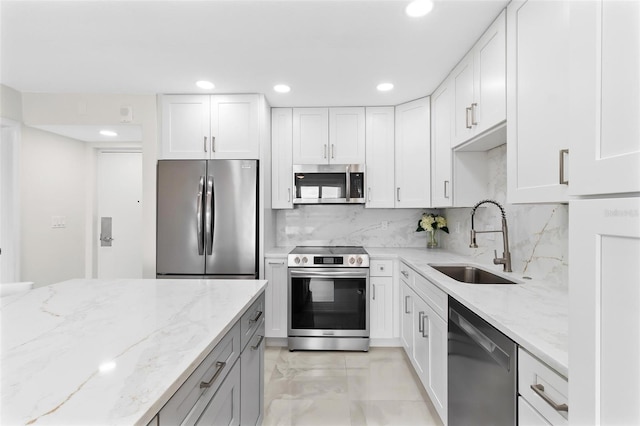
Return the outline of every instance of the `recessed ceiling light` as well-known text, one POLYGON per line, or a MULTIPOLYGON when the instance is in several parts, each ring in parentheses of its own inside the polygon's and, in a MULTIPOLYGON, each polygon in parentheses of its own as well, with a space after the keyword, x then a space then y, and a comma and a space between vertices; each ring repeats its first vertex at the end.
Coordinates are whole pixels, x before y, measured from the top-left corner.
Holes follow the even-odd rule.
POLYGON ((215 86, 212 82, 208 81, 200 80, 202 81, 197 81, 196 84, 199 88, 207 90, 210 90, 214 88, 215 86))
POLYGON ((282 93, 286 93, 290 92, 291 88, 287 85, 283 84, 278 84, 273 87, 273 89, 277 92, 282 93))
POLYGON ((427 14, 432 10, 434 5, 432 0, 415 0, 409 3, 405 9, 406 14, 411 17, 421 17, 427 14))
POLYGON ((109 130, 101 130, 99 133, 104 136, 113 137, 117 136, 118 135, 117 132, 109 130))
POLYGON ((376 86, 378 91, 389 91, 393 89, 394 85, 391 83, 381 83, 376 86))

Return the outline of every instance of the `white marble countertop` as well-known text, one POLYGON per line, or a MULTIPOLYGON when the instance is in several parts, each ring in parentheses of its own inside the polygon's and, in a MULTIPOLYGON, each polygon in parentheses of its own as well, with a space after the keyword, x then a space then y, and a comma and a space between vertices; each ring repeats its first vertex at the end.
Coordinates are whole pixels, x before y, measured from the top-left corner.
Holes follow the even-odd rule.
MULTIPOLYGON (((561 374, 568 378, 568 290, 557 285, 537 280, 527 280, 515 273, 502 273, 502 265, 480 264, 470 258, 439 249, 431 250, 424 248, 387 248, 365 247, 372 259, 391 258, 402 260, 445 292, 455 298, 528 351, 546 363, 561 374), (436 264, 453 263, 464 263, 478 266, 522 283, 515 285, 474 285, 457 282, 429 266, 430 263, 436 264)), ((283 257, 293 248, 285 247, 269 250, 270 257, 283 257)))
POLYGON ((91 425, 135 424, 146 425, 212 349, 262 292, 267 284, 265 280, 96 280, 76 279, 36 289, 24 294, 2 298, 0 311, 2 332, 0 367, 2 375, 0 424, 5 425, 24 424, 91 425))
POLYGON ((490 324, 498 329, 526 350, 546 363, 561 374, 568 378, 568 290, 542 281, 527 280, 515 273, 502 273, 502 265, 480 264, 467 257, 441 250, 390 248, 367 248, 371 258, 397 258, 405 262, 445 292, 466 306, 490 324), (462 263, 474 265, 521 283, 516 285, 477 285, 461 283, 435 270, 428 264, 444 264, 447 263, 462 263))

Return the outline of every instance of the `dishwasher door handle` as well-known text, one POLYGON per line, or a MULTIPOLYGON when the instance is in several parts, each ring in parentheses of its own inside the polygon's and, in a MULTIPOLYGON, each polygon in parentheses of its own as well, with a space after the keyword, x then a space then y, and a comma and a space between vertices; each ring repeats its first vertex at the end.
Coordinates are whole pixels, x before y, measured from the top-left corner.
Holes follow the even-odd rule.
POLYGON ((511 369, 510 361, 511 357, 487 336, 479 330, 456 311, 450 307, 449 312, 449 320, 455 324, 473 341, 485 350, 494 360, 499 365, 508 371, 512 370, 511 369))

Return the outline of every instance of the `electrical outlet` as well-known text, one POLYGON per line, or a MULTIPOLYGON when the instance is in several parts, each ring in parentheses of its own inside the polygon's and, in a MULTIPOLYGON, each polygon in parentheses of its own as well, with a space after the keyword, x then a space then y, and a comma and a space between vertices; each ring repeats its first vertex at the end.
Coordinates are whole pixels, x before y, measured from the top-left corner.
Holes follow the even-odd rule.
POLYGON ((52 216, 51 219, 51 227, 54 228, 66 228, 66 217, 64 216, 52 216))
POLYGON ((381 229, 383 230, 387 230, 388 228, 388 221, 385 220, 381 222, 381 229))

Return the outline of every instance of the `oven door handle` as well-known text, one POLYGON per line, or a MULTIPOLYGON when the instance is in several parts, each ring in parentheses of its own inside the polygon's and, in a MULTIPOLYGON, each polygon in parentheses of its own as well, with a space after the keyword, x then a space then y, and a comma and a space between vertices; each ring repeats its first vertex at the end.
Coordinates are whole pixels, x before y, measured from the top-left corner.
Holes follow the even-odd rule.
POLYGON ((291 277, 329 278, 344 278, 359 277, 366 278, 368 274, 367 270, 361 271, 363 270, 354 271, 350 270, 330 271, 313 271, 302 269, 298 270, 289 270, 291 277))

